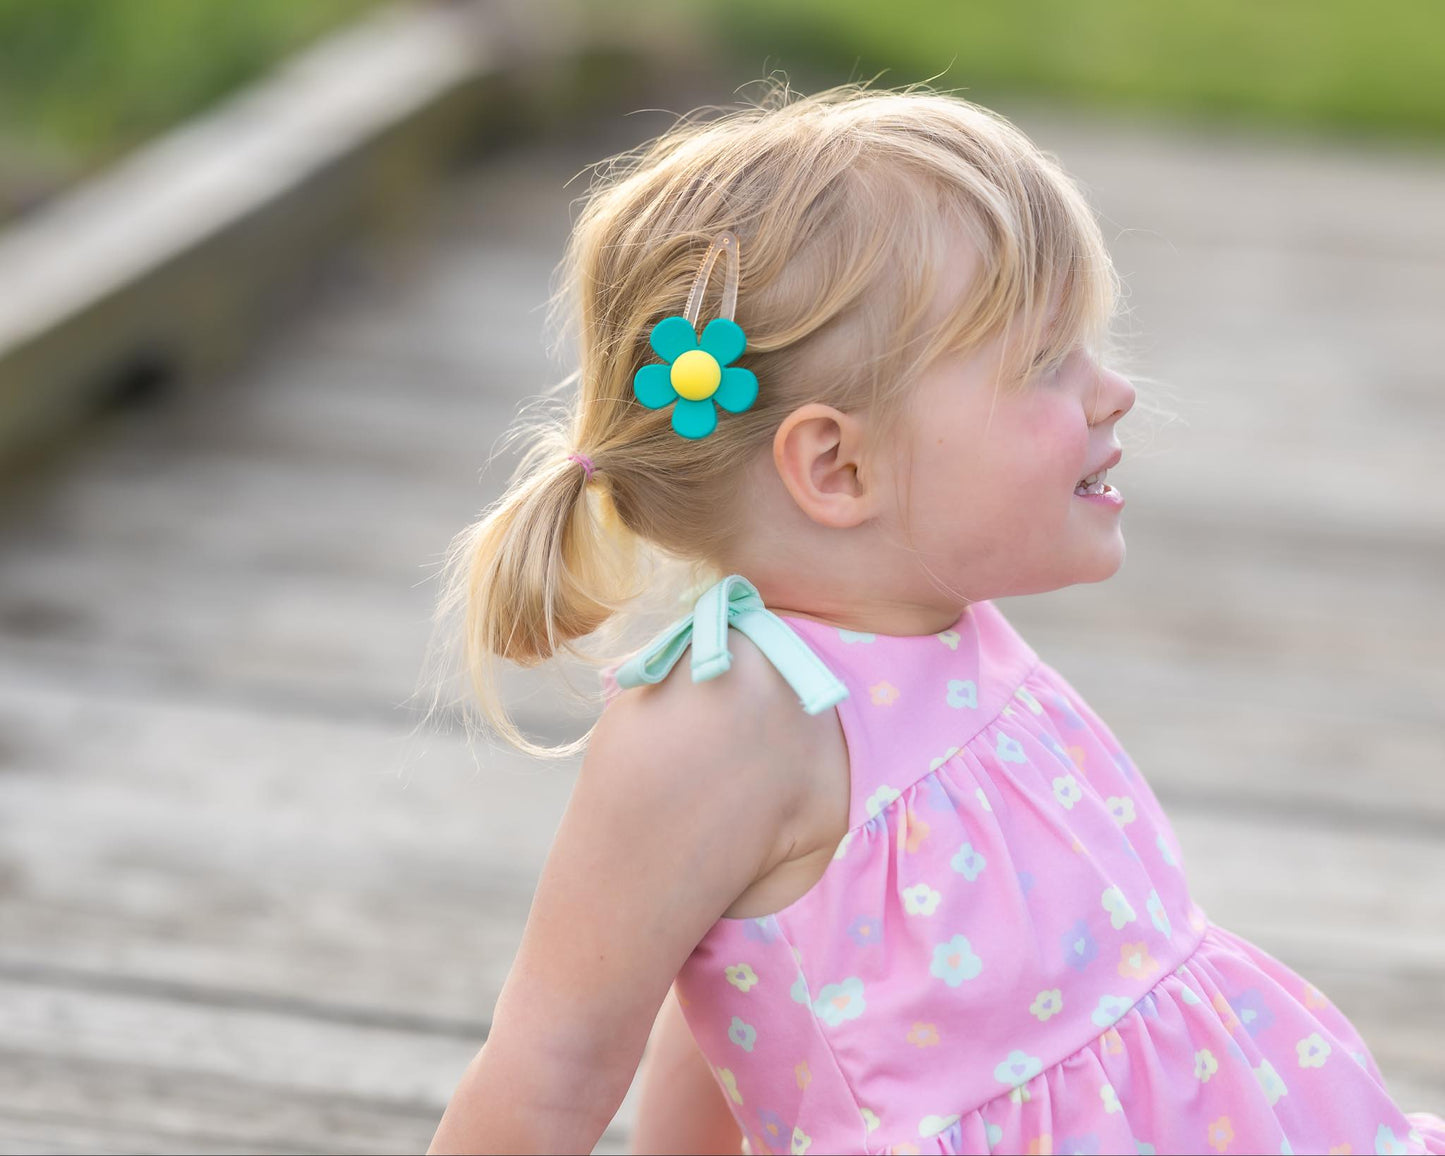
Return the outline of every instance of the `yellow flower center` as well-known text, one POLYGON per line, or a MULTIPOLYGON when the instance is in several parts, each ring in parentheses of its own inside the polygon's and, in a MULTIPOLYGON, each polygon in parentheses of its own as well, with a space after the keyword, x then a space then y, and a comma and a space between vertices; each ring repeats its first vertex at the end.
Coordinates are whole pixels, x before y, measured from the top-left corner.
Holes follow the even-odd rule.
POLYGON ((696 401, 705 400, 715 393, 721 381, 721 369, 714 357, 703 349, 697 349, 682 353, 671 365, 670 379, 672 386, 681 397, 696 401))

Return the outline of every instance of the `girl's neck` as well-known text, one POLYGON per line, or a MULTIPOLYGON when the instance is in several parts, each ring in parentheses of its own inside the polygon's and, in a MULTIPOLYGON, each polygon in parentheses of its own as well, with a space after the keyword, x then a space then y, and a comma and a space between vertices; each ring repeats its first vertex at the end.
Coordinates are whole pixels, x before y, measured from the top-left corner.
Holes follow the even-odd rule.
POLYGON ((881 593, 870 596, 840 588, 804 589, 762 574, 757 577, 740 570, 757 587, 765 605, 775 614, 805 619, 853 632, 891 636, 924 636, 940 633, 956 625, 972 603, 947 601, 941 595, 930 601, 893 597, 881 593))

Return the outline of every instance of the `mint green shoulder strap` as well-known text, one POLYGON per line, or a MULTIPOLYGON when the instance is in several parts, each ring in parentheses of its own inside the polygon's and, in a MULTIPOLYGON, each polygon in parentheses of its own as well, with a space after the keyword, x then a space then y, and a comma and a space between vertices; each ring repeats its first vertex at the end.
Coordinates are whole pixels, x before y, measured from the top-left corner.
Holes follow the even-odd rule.
POLYGON ((766 608, 756 588, 744 576, 733 574, 713 585, 697 602, 693 612, 664 630, 652 642, 617 668, 615 679, 624 688, 662 681, 690 644, 692 649, 691 670, 693 682, 707 681, 729 669, 733 659, 726 644, 729 626, 742 631, 758 646, 793 688, 807 714, 817 714, 847 697, 848 689, 788 625, 766 608))

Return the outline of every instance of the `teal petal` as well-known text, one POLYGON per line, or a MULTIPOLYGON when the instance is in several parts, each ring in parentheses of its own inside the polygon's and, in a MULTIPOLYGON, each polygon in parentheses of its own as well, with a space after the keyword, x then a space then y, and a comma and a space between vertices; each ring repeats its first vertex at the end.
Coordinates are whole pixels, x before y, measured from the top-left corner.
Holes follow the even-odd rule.
POLYGON ((747 410, 754 402, 758 393, 758 381, 752 371, 738 367, 731 367, 723 370, 720 385, 711 399, 728 412, 738 413, 747 410))
POLYGON ((717 420, 716 409, 711 398, 699 401, 679 397, 672 416, 672 427, 677 433, 686 438, 699 439, 708 436, 716 428, 717 420))
POLYGON ((650 364, 642 367, 635 373, 633 381, 634 392, 638 400, 647 408, 658 409, 670 403, 678 396, 670 381, 671 369, 670 365, 650 364))
POLYGON ((653 327, 650 337, 650 344, 657 354, 669 362, 673 361, 683 353, 698 348, 697 336, 694 327, 682 315, 673 315, 661 320, 653 327))
POLYGON ((727 365, 742 354, 746 346, 746 337, 742 328, 732 321, 724 318, 715 318, 704 328, 701 339, 701 347, 713 356, 720 365, 727 365))

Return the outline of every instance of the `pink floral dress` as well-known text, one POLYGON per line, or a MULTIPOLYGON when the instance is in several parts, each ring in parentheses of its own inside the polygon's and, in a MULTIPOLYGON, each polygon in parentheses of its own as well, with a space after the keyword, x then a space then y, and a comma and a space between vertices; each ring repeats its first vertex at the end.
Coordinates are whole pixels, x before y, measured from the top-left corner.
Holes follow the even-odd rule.
POLYGON ((1112 734, 1066 681, 1038 658, 991 602, 973 603, 950 629, 921 637, 856 633, 766 611, 751 584, 734 574, 705 594, 696 609, 615 673, 619 686, 659 680, 691 642, 695 678, 715 677, 728 667, 727 628, 743 629, 768 654, 813 712, 836 705, 851 759, 851 826, 819 882, 774 915, 718 920, 696 947, 675 980, 682 1011, 753 1153, 1445 1153, 1445 1120, 1396 1106, 1364 1041, 1325 995, 1261 949, 1214 925, 1190 896, 1180 845, 1146 781, 1112 734))

